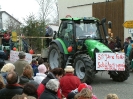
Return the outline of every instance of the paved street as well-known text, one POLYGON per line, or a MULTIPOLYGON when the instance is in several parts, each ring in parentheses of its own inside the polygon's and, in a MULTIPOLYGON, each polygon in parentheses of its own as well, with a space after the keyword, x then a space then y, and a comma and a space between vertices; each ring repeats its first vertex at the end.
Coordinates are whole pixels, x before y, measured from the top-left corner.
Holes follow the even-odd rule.
POLYGON ((119 97, 121 99, 133 99, 133 71, 131 74, 130 72, 130 77, 128 78, 129 79, 123 82, 116 82, 111 79, 110 78, 110 77, 106 71, 104 72, 100 72, 97 74, 96 75, 94 82, 91 84, 93 88, 93 92, 98 98, 99 99, 104 99, 105 96, 109 93, 116 93, 119 97))
MULTIPOLYGON (((93 88, 93 92, 98 98, 99 99, 104 99, 105 96, 109 93, 114 93, 118 94, 119 98, 122 99, 133 99, 133 71, 131 74, 130 72, 130 77, 128 78, 129 79, 123 82, 116 82, 112 80, 106 71, 104 72, 98 72, 95 77, 94 82, 91 84, 93 88)), ((6 61, 6 63, 10 62, 11 61, 6 61)))

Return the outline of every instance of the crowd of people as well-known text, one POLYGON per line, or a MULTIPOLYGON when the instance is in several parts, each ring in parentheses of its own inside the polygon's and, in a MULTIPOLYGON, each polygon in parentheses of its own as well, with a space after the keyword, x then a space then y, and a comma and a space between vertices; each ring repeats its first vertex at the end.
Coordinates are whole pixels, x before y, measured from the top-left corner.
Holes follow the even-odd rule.
POLYGON ((114 41, 112 38, 109 38, 108 47, 113 51, 117 51, 115 52, 119 51, 123 51, 128 58, 130 62, 130 69, 132 73, 133 70, 133 59, 132 61, 133 57, 133 41, 131 37, 127 37, 124 42, 125 43, 121 44, 121 41, 119 37, 116 37, 114 41))
MULTIPOLYGON (((20 52, 18 56, 20 58, 14 63, 7 63, 2 67, 0 77, 0 99, 98 99, 98 97, 92 93, 92 86, 82 82, 80 80, 77 76, 74 75, 74 68, 71 66, 67 66, 63 69, 61 68, 57 68, 51 69, 48 63, 45 63, 43 59, 41 57, 37 60, 31 60, 33 61, 29 64, 25 59, 25 54, 24 52, 20 52)), ((115 94, 108 94, 105 99, 118 99, 118 96, 115 94)))

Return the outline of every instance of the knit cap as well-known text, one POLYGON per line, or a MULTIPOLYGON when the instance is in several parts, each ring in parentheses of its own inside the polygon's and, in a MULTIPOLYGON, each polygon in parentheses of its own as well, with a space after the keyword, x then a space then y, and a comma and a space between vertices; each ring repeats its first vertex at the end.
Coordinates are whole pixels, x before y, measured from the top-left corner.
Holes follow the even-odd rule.
POLYGON ((39 73, 45 73, 47 70, 45 65, 43 64, 42 64, 38 66, 38 69, 39 73))
POLYGON ((92 90, 92 87, 91 86, 86 84, 87 83, 81 83, 78 87, 78 92, 79 92, 84 88, 90 88, 88 89, 92 90))

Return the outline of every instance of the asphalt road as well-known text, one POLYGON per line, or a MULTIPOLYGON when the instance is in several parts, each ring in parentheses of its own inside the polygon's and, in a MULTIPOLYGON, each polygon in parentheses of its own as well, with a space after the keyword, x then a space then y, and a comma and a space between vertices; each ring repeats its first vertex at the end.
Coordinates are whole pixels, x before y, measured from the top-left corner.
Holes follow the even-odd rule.
POLYGON ((114 93, 118 95, 119 97, 119 99, 133 99, 133 72, 130 73, 130 76, 126 81, 122 82, 116 82, 112 80, 106 71, 104 72, 100 72, 96 74, 94 81, 91 85, 93 89, 93 93, 99 98, 97 99, 104 99, 106 95, 110 93, 114 93))
MULTIPOLYGON (((112 80, 108 74, 109 73, 105 71, 103 72, 98 72, 95 76, 94 81, 91 85, 93 89, 93 93, 99 98, 97 99, 104 99, 106 95, 110 93, 114 93, 118 95, 119 97, 119 99, 133 99, 133 72, 130 73, 130 76, 126 81, 122 82, 116 82, 112 80)), ((11 61, 6 61, 6 63, 10 62, 11 61)))

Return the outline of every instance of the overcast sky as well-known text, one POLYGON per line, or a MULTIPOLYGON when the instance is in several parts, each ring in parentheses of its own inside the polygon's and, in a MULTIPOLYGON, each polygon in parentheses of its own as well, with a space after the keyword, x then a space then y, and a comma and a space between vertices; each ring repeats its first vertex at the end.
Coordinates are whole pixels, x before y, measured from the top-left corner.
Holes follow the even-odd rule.
POLYGON ((31 14, 32 12, 35 16, 35 14, 38 14, 39 10, 39 6, 36 0, 0 0, 0 6, 1 10, 0 8, 1 11, 5 11, 17 19, 21 22, 23 21, 23 18, 25 18, 31 14))

